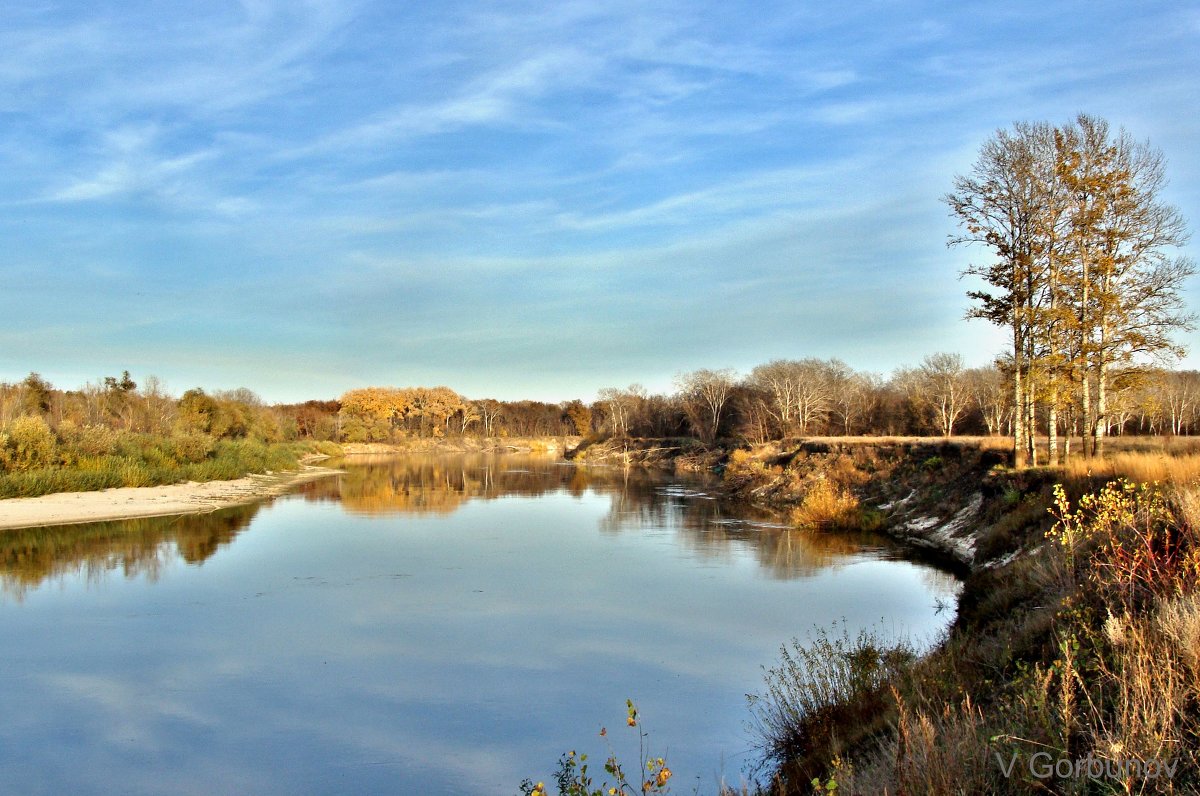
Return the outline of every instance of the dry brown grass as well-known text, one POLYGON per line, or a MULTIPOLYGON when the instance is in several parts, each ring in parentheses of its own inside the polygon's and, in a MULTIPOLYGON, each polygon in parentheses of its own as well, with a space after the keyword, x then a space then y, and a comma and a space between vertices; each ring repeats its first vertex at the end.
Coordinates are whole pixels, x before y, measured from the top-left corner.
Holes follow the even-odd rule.
POLYGON ((812 481, 799 506, 792 510, 791 519, 794 524, 805 527, 859 528, 861 523, 861 514, 859 501, 847 490, 836 485, 825 479, 812 481))
MULTIPOLYGON (((1125 478, 1165 485, 1109 484, 1088 497, 1065 498, 1053 515, 1058 521, 1043 548, 1000 569, 975 573, 969 580, 955 631, 933 655, 888 677, 891 699, 836 698, 822 712, 804 703, 793 733, 782 721, 774 737, 787 739, 781 794, 812 794, 812 776, 834 781, 841 794, 927 794, 1062 792, 1200 793, 1200 455, 1190 451, 1170 455, 1160 446, 1158 450, 1116 451, 1107 459, 1076 463, 1075 469, 1035 471, 1048 482, 1073 478, 1081 492, 1091 492, 1098 481, 1125 478), (1029 763, 1039 754, 1066 761, 1090 758, 1117 766, 1138 762, 1170 764, 1174 779, 1077 780, 1034 781, 1029 763), (885 732, 855 733, 865 715, 885 715, 885 732), (1017 773, 1009 780, 1000 766, 1011 760, 1017 773)), ((1047 508, 1041 499, 1010 504, 1015 524, 1039 529, 1047 508)), ((812 490, 811 511, 838 515, 838 483, 812 490)), ((790 669, 777 676, 782 694, 793 695, 801 678, 790 669)), ((803 653, 821 661, 833 657, 811 649, 803 653)), ((811 690, 811 676, 800 684, 811 690)))
POLYGON ((1181 524, 1191 531, 1194 536, 1200 539, 1200 483, 1177 485, 1173 497, 1173 503, 1176 516, 1181 524))
POLYGON ((1157 632, 1153 622, 1130 620, 1111 620, 1109 626, 1119 623, 1125 625, 1114 631, 1110 626, 1107 633, 1116 653, 1110 667, 1103 656, 1097 657, 1100 685, 1114 692, 1112 713, 1088 710, 1083 718, 1094 734, 1093 750, 1097 757, 1117 761, 1131 757, 1144 761, 1171 759, 1180 753, 1187 740, 1185 706, 1189 697, 1184 666, 1175 647, 1157 632))
POLYGON ((1157 628, 1177 653, 1188 670, 1194 690, 1200 695, 1200 597, 1193 594, 1165 601, 1160 607, 1155 620, 1157 628))
MULTIPOLYGON (((1200 437, 1126 436, 1108 437, 1104 443, 1109 450, 1115 452, 1166 452, 1170 454, 1177 455, 1192 453, 1200 453, 1200 437)), ((1073 449, 1080 450, 1081 446, 1073 449)))
POLYGON ((1200 482, 1200 454, 1190 453, 1171 455, 1161 451, 1129 452, 1114 453, 1104 458, 1094 459, 1072 458, 1064 468, 1066 476, 1073 479, 1095 478, 1108 479, 1123 478, 1142 483, 1159 482, 1183 485, 1200 482))
POLYGON ((1012 448, 1012 437, 992 436, 955 436, 947 438, 939 435, 925 436, 860 436, 811 436, 799 438, 788 438, 787 443, 807 442, 829 444, 868 445, 891 444, 938 444, 945 443, 967 447, 994 448, 1012 448))

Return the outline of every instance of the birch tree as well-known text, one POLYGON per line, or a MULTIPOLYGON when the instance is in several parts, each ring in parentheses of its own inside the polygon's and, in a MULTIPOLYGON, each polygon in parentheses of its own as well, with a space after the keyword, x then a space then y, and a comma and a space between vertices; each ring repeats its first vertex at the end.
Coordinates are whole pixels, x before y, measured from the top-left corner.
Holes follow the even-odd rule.
MULTIPOLYGON (((1035 438, 1039 404, 1045 405, 1051 464, 1058 462, 1060 424, 1071 430, 1081 422, 1086 455, 1099 454, 1109 426, 1115 373, 1127 383, 1149 365, 1183 352, 1173 335, 1192 326, 1179 295, 1183 282, 1196 271, 1190 260, 1172 254, 1189 239, 1181 214, 1160 199, 1166 176, 1162 153, 1122 131, 1113 134, 1106 121, 1082 114, 1064 126, 1021 123, 986 140, 970 173, 955 178, 955 191, 944 198, 962 229, 950 239, 951 245, 980 244, 994 257, 991 261, 966 266, 962 275, 981 278, 987 288, 967 292, 977 302, 967 314, 1009 328, 1013 347, 1004 357, 1010 363, 1015 464, 1037 463, 1035 438)), ((1069 453, 1069 436, 1062 440, 1062 455, 1069 453)))

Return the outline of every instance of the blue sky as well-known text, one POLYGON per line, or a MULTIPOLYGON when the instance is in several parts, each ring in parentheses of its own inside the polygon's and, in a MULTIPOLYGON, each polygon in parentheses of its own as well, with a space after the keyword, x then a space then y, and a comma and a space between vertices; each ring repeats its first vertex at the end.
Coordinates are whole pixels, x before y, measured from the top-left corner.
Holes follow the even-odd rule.
MULTIPOLYGON (((961 318, 968 304, 957 272, 979 252, 945 248, 954 225, 940 199, 993 131, 1019 120, 1064 122, 1080 111, 1102 116, 1164 150, 1171 180, 1166 196, 1194 226, 1200 222, 1200 11, 1196 4, 1147 2, 865 3, 605 2, 404 4, 351 0, 31 1, 0 5, 0 380, 17 380, 33 369, 65 388, 129 369, 137 379, 155 373, 172 389, 250 387, 271 401, 331 396, 367 384, 446 384, 472 397, 592 398, 597 388, 637 383, 667 391, 676 372, 703 367, 748 368, 774 358, 834 357, 883 374, 937 350, 954 350, 981 365, 1002 349, 1000 332, 961 318)), ((1191 282, 1186 300, 1200 309, 1200 285, 1191 282)))

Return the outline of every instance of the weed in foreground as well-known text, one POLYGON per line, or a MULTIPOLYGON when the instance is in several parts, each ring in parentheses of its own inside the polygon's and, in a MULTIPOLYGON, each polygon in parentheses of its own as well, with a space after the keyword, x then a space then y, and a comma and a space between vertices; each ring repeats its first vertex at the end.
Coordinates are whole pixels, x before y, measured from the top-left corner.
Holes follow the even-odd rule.
MULTIPOLYGON (((588 755, 571 750, 560 758, 555 777, 559 796, 631 796, 669 793, 672 773, 663 757, 651 757, 647 749, 648 736, 641 724, 640 714, 632 700, 627 700, 626 726, 635 730, 638 736, 638 765, 636 773, 626 770, 609 743, 607 729, 602 727, 599 734, 608 744, 608 755, 603 765, 605 776, 598 787, 591 772, 588 755)), ((520 796, 547 796, 549 792, 544 782, 525 779, 520 786, 520 796)))

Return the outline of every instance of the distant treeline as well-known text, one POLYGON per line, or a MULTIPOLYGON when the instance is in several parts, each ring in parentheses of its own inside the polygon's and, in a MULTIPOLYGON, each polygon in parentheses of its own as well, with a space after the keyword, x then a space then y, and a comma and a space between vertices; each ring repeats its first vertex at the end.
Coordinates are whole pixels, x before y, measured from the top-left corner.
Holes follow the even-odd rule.
MULTIPOLYGON (((758 366, 742 378, 730 370, 699 370, 679 376, 672 394, 651 394, 639 385, 602 389, 590 405, 578 400, 556 404, 528 401, 469 400, 448 388, 368 388, 348 392, 322 422, 341 441, 390 441, 402 438, 472 434, 489 436, 562 434, 645 437, 695 436, 704 440, 728 439, 756 443, 793 436, 1012 434, 1013 396, 1007 375, 1000 367, 966 368, 959 355, 942 353, 926 357, 919 366, 897 370, 888 378, 854 370, 839 360, 778 360, 758 366)), ((1193 434, 1200 419, 1200 372, 1134 371, 1113 382, 1122 388, 1114 394, 1109 431, 1116 434, 1193 434)), ((1038 417, 1045 431, 1046 416, 1038 417)))
MULTIPOLYGON (((171 456, 178 461, 199 461, 210 456, 220 441, 284 442, 309 440, 343 442, 394 442, 409 438, 473 436, 563 436, 697 437, 708 442, 723 439, 756 443, 793 436, 1013 434, 1014 400, 1008 374, 998 366, 967 368, 958 354, 938 353, 925 358, 918 366, 897 369, 890 377, 855 370, 837 359, 776 360, 756 367, 742 377, 731 370, 699 370, 678 376, 671 394, 652 394, 638 385, 601 389, 592 403, 575 400, 558 403, 467 398, 447 387, 375 387, 348 391, 338 399, 269 405, 248 389, 207 392, 195 387, 174 398, 152 376, 139 385, 126 373, 70 390, 57 389, 34 372, 17 384, 0 383, 0 469, 12 471, 120 454, 138 436, 172 440, 171 456)), ((1113 377, 1107 432, 1114 434, 1191 435, 1200 427, 1200 374, 1196 371, 1137 370, 1113 377)), ((1036 418, 1042 432, 1047 432, 1047 415, 1036 418)))

